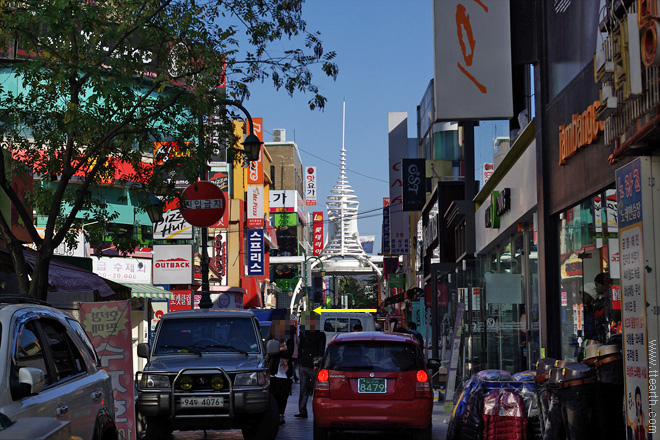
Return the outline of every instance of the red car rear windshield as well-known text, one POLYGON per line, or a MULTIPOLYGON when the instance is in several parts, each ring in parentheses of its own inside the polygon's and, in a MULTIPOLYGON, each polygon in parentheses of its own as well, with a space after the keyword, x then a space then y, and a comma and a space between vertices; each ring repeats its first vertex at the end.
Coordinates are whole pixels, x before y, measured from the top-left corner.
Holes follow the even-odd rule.
POLYGON ((329 370, 350 371, 400 372, 424 369, 424 364, 419 351, 414 344, 390 342, 366 341, 352 342, 330 344, 326 351, 323 367, 329 370))

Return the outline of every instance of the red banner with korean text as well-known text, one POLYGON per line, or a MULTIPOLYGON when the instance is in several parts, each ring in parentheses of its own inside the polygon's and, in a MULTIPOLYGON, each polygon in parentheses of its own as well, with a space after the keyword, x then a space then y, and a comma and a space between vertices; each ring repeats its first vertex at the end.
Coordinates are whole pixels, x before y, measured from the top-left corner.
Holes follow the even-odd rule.
POLYGON ((313 256, 319 256, 323 250, 324 243, 323 242, 323 212, 313 212, 313 256))
POLYGON ((172 290, 172 297, 170 300, 169 311, 183 310, 192 310, 192 290, 172 290))
POLYGON ((115 404, 115 422, 121 439, 136 439, 135 424, 134 399, 132 335, 131 312, 130 301, 80 303, 80 320, 83 327, 90 338, 101 360, 102 366, 111 377, 115 404))

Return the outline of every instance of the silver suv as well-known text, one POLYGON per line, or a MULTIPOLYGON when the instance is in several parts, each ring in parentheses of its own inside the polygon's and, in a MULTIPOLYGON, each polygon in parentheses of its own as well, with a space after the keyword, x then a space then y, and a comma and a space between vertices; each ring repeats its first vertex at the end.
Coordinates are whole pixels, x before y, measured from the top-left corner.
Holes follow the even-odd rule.
POLYGON ((178 311, 166 314, 160 319, 151 351, 147 344, 138 344, 138 356, 148 358, 144 371, 136 372, 138 434, 144 438, 156 439, 165 437, 174 430, 241 429, 245 439, 269 440, 276 437, 279 427, 279 414, 276 402, 269 392, 269 372, 267 366, 267 354, 279 354, 279 343, 271 340, 265 347, 260 334, 258 321, 252 312, 205 309, 178 311))
POLYGON ((24 297, 0 296, 0 391, 0 412, 10 421, 0 425, 0 438, 4 437, 1 430, 19 419, 30 417, 44 417, 70 423, 70 434, 86 440, 113 440, 118 438, 114 420, 114 402, 111 378, 101 367, 101 363, 93 346, 79 322, 73 317, 47 305, 43 302, 24 297))

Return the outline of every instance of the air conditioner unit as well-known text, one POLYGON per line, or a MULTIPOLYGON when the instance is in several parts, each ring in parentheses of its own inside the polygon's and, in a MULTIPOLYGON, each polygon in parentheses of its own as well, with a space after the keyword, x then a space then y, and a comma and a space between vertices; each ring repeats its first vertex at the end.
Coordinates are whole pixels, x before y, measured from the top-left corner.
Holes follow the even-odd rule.
POLYGON ((286 130, 284 129, 273 129, 273 142, 286 142, 286 130))

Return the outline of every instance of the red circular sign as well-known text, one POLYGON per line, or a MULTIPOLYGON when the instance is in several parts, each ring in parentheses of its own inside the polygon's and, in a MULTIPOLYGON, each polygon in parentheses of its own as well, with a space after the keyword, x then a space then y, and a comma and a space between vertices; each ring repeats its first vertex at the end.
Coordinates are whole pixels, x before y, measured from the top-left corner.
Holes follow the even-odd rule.
POLYGON ((180 210, 185 220, 192 225, 198 227, 208 227, 218 222, 222 217, 226 208, 226 199, 222 190, 214 184, 206 181, 201 181, 193 184, 186 188, 181 196, 180 205, 180 210))

